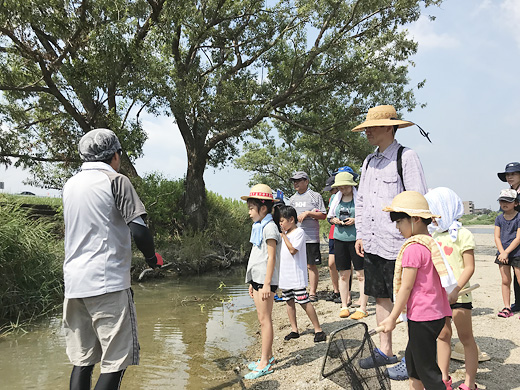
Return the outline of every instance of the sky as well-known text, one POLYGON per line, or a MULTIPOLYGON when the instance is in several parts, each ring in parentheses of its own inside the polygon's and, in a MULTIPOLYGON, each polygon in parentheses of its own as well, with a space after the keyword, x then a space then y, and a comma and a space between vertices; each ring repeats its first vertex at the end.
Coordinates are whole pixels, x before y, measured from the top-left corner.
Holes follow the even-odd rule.
MULTIPOLYGON (((419 44, 418 52, 412 59, 416 65, 408 70, 412 86, 426 78, 426 85, 415 93, 417 101, 428 105, 424 108, 417 107, 414 111, 402 113, 402 117, 418 124, 430 134, 431 144, 419 134, 416 126, 398 130, 397 140, 402 144, 415 150, 421 159, 429 188, 443 186, 451 188, 464 200, 472 200, 477 208, 498 209, 497 198, 501 189, 507 188, 507 184, 500 181, 496 174, 503 171, 507 162, 520 161, 520 76, 520 0, 445 0, 441 7, 428 7, 418 21, 405 27, 419 44), (427 15, 436 16, 432 22, 427 15)), ((144 146, 144 156, 136 161, 136 168, 140 175, 154 171, 162 172, 167 178, 182 178, 187 168, 186 154, 181 136, 172 123, 171 118, 147 115, 142 120, 149 137, 144 146)), ((249 173, 229 167, 219 170, 208 168, 204 176, 207 188, 224 196, 237 199, 248 192, 249 173)), ((19 170, 0 168, 0 181, 5 183, 5 192, 14 193, 27 190, 43 196, 59 196, 58 192, 26 186, 20 183, 27 174, 19 170)))

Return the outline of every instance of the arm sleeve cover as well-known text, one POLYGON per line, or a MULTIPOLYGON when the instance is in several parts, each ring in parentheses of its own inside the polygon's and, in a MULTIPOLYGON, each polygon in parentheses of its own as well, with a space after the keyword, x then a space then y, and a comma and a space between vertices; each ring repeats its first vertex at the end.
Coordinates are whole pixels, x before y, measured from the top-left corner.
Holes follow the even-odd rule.
POLYGON ((154 244, 153 237, 148 227, 142 225, 135 222, 130 222, 128 225, 132 233, 133 238, 135 243, 137 247, 143 254, 147 259, 153 257, 155 254, 155 249, 154 244))

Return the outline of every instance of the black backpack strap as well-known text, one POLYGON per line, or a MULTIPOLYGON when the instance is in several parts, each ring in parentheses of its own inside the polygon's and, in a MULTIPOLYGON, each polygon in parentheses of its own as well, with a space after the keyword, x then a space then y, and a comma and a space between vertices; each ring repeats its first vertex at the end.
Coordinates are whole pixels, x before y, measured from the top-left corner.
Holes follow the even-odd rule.
POLYGON ((374 156, 373 154, 367 161, 365 168, 365 170, 367 170, 369 166, 370 161, 371 161, 374 156))
POLYGON ((402 182, 404 191, 406 191, 406 189, 403 178, 402 158, 402 154, 404 149, 404 146, 400 146, 397 152, 397 168, 398 174, 402 182))
MULTIPOLYGON (((406 189, 403 178, 402 157, 403 151, 405 147, 401 145, 398 150, 397 153, 397 168, 398 174, 402 182, 404 191, 406 191, 406 189)), ((367 162, 365 168, 365 170, 367 170, 370 162, 374 155, 367 160, 367 162)))

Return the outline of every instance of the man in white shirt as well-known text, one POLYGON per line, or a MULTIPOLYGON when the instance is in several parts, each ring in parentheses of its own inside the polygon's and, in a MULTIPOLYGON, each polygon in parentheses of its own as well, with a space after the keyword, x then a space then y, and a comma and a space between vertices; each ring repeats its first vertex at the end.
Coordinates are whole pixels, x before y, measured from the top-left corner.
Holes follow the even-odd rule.
POLYGON ((319 220, 326 219, 326 211, 322 196, 318 193, 309 189, 309 178, 306 172, 302 171, 297 171, 291 178, 294 187, 297 192, 289 199, 289 205, 296 209, 298 216, 298 226, 304 230, 306 242, 307 264, 309 275, 309 294, 311 303, 318 301, 317 294, 317 289, 319 278, 319 274, 317 265, 321 264, 321 260, 319 232, 319 220))
POLYGON ((151 267, 159 267, 152 236, 143 219, 147 212, 127 177, 119 173, 122 149, 118 138, 112 131, 105 129, 94 129, 81 138, 78 149, 83 163, 81 171, 67 181, 63 190, 65 233, 65 252, 64 271, 65 293, 63 320, 68 357, 74 366, 71 375, 70 390, 90 389, 92 371, 95 364, 100 362, 100 376, 96 385, 97 390, 118 390, 126 367, 139 363, 139 347, 133 294, 130 287, 131 247, 131 236, 151 267))

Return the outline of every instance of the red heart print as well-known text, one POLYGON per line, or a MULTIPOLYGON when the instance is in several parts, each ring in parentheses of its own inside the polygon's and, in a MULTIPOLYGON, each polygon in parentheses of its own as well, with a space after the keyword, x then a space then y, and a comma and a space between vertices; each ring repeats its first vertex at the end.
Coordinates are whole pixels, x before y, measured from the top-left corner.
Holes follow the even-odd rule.
POLYGON ((442 242, 437 241, 438 244, 441 248, 442 246, 442 242))
POLYGON ((449 256, 453 252, 453 248, 452 247, 448 247, 446 246, 442 249, 444 249, 445 254, 449 256))

